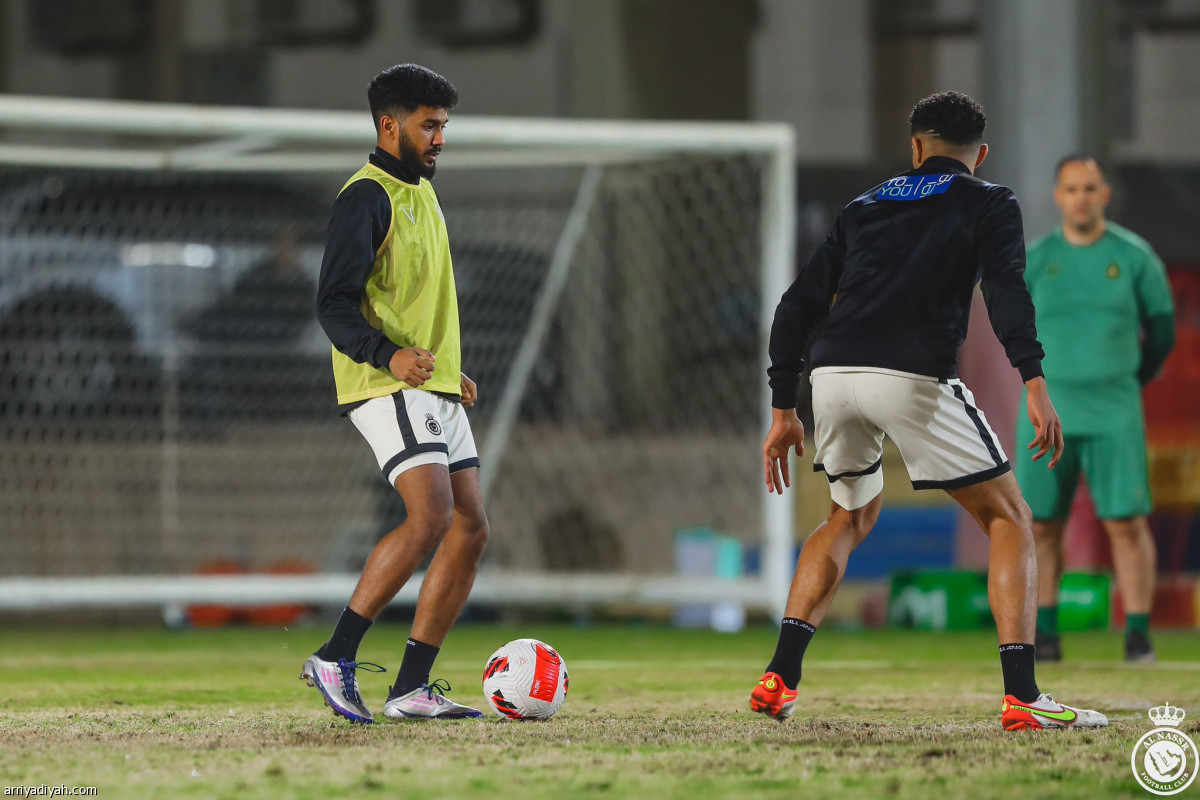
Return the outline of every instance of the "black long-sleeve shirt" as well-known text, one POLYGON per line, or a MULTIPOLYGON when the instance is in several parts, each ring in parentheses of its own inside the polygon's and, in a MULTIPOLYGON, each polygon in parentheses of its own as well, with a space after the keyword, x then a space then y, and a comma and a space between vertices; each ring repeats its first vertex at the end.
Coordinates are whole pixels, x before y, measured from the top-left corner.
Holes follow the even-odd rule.
POLYGON ((1024 381, 1040 375, 1043 351, 1036 335, 1034 308, 1023 278, 1025 255, 1022 217, 1017 200, 1010 189, 975 178, 961 161, 938 155, 855 198, 841 212, 828 236, 778 303, 771 332, 769 377, 774 408, 794 408, 808 339, 814 328, 828 316, 829 324, 811 348, 812 366, 851 366, 884 368, 941 378, 956 377, 956 351, 966 337, 973 287, 980 280, 991 323, 1012 365, 1018 368, 1024 381))
MULTIPOLYGON (((369 363, 378 368, 386 369, 392 356, 401 348, 368 323, 361 310, 365 284, 391 225, 392 209, 391 202, 384 188, 374 180, 362 179, 345 188, 333 205, 318 285, 316 309, 318 320, 335 348, 358 363, 369 363)), ((419 184, 419 176, 390 154, 377 147, 369 161, 397 178, 411 184, 419 184)))

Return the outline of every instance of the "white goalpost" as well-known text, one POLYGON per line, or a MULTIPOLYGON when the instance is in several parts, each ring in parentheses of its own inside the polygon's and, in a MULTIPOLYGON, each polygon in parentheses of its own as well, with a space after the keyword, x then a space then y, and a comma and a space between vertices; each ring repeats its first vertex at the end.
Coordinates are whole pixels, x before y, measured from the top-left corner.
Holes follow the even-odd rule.
MULTIPOLYGON (((365 446, 334 407, 326 341, 304 303, 318 270, 328 209, 341 183, 362 164, 374 143, 367 113, 211 107, 0 95, 0 540, 0 611, 85 607, 340 604, 348 598, 369 547, 402 513, 365 446), (63 113, 87 121, 89 140, 81 146, 61 132, 63 113)), ((460 298, 465 370, 480 384, 480 404, 472 414, 493 536, 470 603, 568 608, 731 604, 781 615, 794 563, 793 497, 766 494, 758 449, 769 417, 766 345, 775 305, 792 278, 795 234, 794 136, 789 126, 773 124, 593 121, 452 116, 435 183, 448 224, 460 298)), ((419 574, 394 601, 415 602, 419 574)))

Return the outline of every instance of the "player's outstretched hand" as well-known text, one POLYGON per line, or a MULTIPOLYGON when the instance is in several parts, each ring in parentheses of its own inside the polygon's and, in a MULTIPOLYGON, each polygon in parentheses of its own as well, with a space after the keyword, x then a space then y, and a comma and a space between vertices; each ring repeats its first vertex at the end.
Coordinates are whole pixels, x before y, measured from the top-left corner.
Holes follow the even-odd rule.
POLYGON ((460 382, 461 398, 462 406, 467 409, 472 408, 476 401, 477 397, 477 387, 474 381, 462 373, 460 382))
POLYGON ((794 447, 798 456, 804 456, 804 428, 794 409, 780 409, 772 408, 772 423, 762 446, 765 481, 769 492, 782 493, 784 487, 790 487, 790 477, 788 461, 788 451, 794 447))
POLYGON ((393 375, 413 388, 417 388, 421 386, 432 377, 436 357, 430 351, 414 347, 398 350, 390 359, 389 368, 393 375))
POLYGON ((1049 469, 1053 469, 1060 459, 1064 449, 1064 441, 1061 422, 1050 400, 1046 383, 1043 377, 1037 377, 1027 382, 1027 411, 1031 422, 1035 430, 1035 438, 1027 446, 1028 450, 1038 449, 1031 459, 1036 462, 1048 453, 1052 454, 1048 464, 1049 469))

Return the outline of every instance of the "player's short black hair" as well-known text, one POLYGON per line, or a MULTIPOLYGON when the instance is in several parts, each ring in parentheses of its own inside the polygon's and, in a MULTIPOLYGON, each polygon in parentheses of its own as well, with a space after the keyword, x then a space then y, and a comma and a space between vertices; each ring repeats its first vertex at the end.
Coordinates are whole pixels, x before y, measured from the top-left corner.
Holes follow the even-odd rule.
POLYGON ((450 109, 458 103, 458 92, 446 78, 428 68, 412 63, 403 63, 387 68, 374 77, 368 87, 367 95, 372 115, 377 127, 380 116, 387 114, 396 115, 400 112, 411 113, 421 106, 450 109))
POLYGON ((914 107, 909 118, 912 135, 923 133, 936 135, 948 144, 966 146, 982 143, 987 118, 983 110, 971 97, 959 92, 947 91, 933 94, 919 101, 914 107))
POLYGON ((1055 177, 1056 181, 1061 175, 1062 169, 1068 164, 1077 162, 1081 163, 1094 162, 1103 177, 1107 174, 1103 162, 1097 157, 1090 153, 1082 151, 1077 151, 1066 155, 1059 159, 1055 168, 1055 177))

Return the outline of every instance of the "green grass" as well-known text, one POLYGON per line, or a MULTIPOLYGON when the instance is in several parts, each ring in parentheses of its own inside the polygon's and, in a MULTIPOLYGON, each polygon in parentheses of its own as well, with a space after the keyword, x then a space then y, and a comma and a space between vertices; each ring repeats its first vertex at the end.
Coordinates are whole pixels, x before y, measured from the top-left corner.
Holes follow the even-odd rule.
MULTIPOLYGON (((464 797, 743 798, 1006 797, 1150 797, 1134 781, 1128 764, 1133 745, 1150 726, 1145 709, 1169 701, 1192 713, 1183 730, 1200 739, 1200 639, 1193 634, 1158 634, 1159 665, 1129 668, 1120 659, 1120 637, 1114 634, 1068 634, 1065 664, 1039 667, 1039 685, 1067 702, 1101 709, 1114 721, 1108 730, 1005 734, 999 727, 1000 674, 992 633, 820 632, 809 650, 797 719, 781 725, 747 711, 747 696, 774 647, 775 632, 765 627, 731 635, 653 627, 461 626, 453 632, 435 669, 455 686, 454 697, 483 704, 478 682, 485 658, 502 642, 522 636, 542 637, 560 650, 571 672, 571 693, 560 715, 544 723, 513 723, 495 718, 439 723, 414 721, 355 728, 332 716, 297 677, 301 663, 327 632, 323 629, 168 631, 7 625, 0 635, 0 785, 98 785, 101 797, 138 798, 451 798, 464 797)), ((376 626, 359 655, 395 669, 407 630, 397 626, 376 626)), ((364 697, 378 710, 391 677, 362 674, 364 697)))

